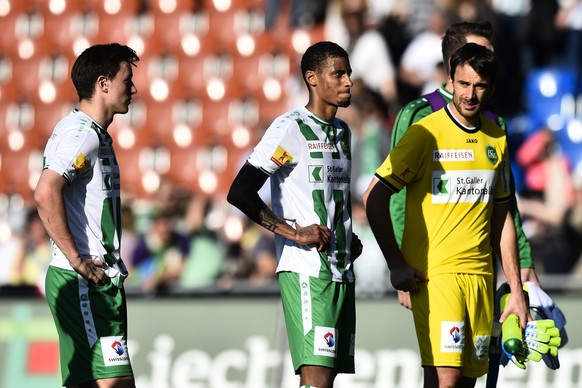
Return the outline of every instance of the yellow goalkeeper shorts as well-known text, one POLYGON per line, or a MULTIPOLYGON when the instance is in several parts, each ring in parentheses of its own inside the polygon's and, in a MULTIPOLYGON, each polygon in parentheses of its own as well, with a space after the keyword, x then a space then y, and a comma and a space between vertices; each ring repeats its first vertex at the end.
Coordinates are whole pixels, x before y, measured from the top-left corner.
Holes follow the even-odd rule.
POLYGON ((469 274, 444 274, 431 277, 428 282, 420 284, 419 292, 411 295, 415 327, 423 366, 435 366, 460 367, 464 377, 477 378, 485 374, 488 369, 489 346, 490 342, 493 316, 493 276, 469 274))

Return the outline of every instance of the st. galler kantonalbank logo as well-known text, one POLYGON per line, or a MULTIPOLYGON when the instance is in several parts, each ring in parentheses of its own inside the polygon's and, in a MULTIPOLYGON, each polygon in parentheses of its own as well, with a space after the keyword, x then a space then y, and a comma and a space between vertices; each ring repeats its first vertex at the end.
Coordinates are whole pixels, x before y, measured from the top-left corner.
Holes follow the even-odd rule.
POLYGON ((452 187, 451 180, 450 178, 445 176, 440 176, 442 177, 433 177, 433 195, 440 196, 449 196, 451 195, 452 187))
POLYGON ((310 165, 309 168, 309 182, 312 183, 322 183, 324 179, 324 175, 323 177, 324 172, 323 165, 310 165))

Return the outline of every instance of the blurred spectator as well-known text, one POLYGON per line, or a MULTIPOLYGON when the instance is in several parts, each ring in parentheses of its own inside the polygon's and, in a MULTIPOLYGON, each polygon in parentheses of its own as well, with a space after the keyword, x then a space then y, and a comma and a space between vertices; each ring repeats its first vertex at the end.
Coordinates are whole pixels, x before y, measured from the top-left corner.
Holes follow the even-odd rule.
POLYGON ((442 66, 442 53, 441 46, 442 38, 449 23, 449 19, 443 11, 437 9, 432 12, 427 20, 426 29, 414 37, 406 48, 403 54, 399 64, 398 72, 400 80, 410 89, 408 102, 422 95, 433 91, 447 81, 442 66))
POLYGON ((14 265, 11 275, 10 283, 15 286, 28 287, 35 287, 41 295, 45 295, 45 277, 48 266, 52 258, 52 248, 50 239, 35 208, 33 208, 27 211, 25 227, 24 233, 21 240, 22 244, 20 250, 16 255, 16 259, 14 265))
POLYGON ((215 231, 208 228, 206 220, 212 205, 211 199, 205 196, 199 195, 193 195, 187 207, 185 218, 185 224, 186 232, 189 238, 189 251, 184 262, 179 278, 179 283, 182 288, 193 288, 211 286, 222 275, 225 269, 227 249, 224 243, 215 231))
MULTIPOLYGON (((377 29, 387 43, 387 46, 394 64, 400 63, 401 57, 404 51, 408 45, 411 39, 411 35, 407 28, 410 15, 406 0, 393 0, 389 12, 385 12, 377 21, 377 29)), ((404 100, 400 95, 400 91, 397 92, 401 104, 408 102, 404 100)), ((372 0, 372 2, 385 1, 383 0, 372 0)), ((389 4, 389 2, 384 3, 389 4)))
POLYGON ((352 179, 354 196, 360 198, 367 187, 377 167, 389 150, 390 130, 391 125, 390 118, 387 114, 387 108, 381 96, 367 88, 361 80, 356 80, 351 88, 352 100, 350 106, 339 111, 337 117, 349 123, 352 134, 352 179))
POLYGON ((331 10, 325 24, 326 39, 336 42, 348 52, 352 69, 352 80, 361 79, 367 87, 381 95, 387 104, 395 102, 397 97, 396 80, 396 70, 385 40, 374 25, 369 24, 367 0, 339 0, 331 10))
POLYGON ((278 263, 276 255, 276 249, 274 235, 268 232, 248 219, 243 219, 244 225, 244 230, 240 240, 231 245, 225 273, 220 279, 218 284, 220 288, 232 288, 234 281, 248 279, 254 287, 268 284, 271 280, 276 279, 276 268, 278 263))
POLYGON ((132 256, 138 240, 138 234, 135 228, 135 216, 131 205, 125 202, 122 206, 122 233, 120 251, 121 256, 130 273, 133 266, 132 261, 132 256))
POLYGON ((413 37, 425 30, 429 16, 436 8, 442 6, 438 3, 443 0, 405 0, 404 3, 407 10, 407 22, 406 26, 409 36, 413 37))
POLYGON ((567 215, 576 207, 576 198, 572 178, 572 171, 569 161, 560 151, 552 132, 546 129, 541 129, 527 139, 517 151, 516 158, 518 163, 524 171, 526 188, 518 203, 521 214, 525 217, 524 228, 530 241, 534 261, 548 274, 565 274, 570 272, 577 261, 580 253, 580 236, 575 238, 576 233, 569 223, 567 215))
POLYGON ((491 4, 495 15, 493 23, 496 32, 494 42, 495 51, 501 63, 514 64, 512 69, 507 66, 500 66, 496 84, 496 91, 491 100, 490 104, 498 114, 506 117, 515 115, 522 111, 524 107, 522 101, 522 90, 524 85, 525 67, 523 63, 524 49, 521 42, 521 28, 530 9, 530 0, 492 0, 491 4))
POLYGON ((525 188, 522 195, 528 197, 547 198, 553 207, 560 209, 564 209, 571 205, 574 201, 573 186, 571 176, 572 172, 570 162, 564 154, 562 153, 553 133, 550 129, 542 128, 526 139, 516 152, 516 161, 522 170, 525 178, 525 188), (559 186, 561 194, 557 197, 553 192, 548 191, 559 186))
MULTIPOLYGON (((356 200, 352 202, 352 208, 353 230, 359 237, 363 246, 362 254, 354 264, 354 271, 357 279, 356 286, 356 295, 362 297, 372 297, 377 298, 383 296, 388 289, 389 279, 389 272, 384 257, 369 225, 367 219, 364 206, 360 200, 356 200)), ((362 198, 359 193, 356 198, 362 198)))
POLYGON ((276 278, 276 268, 278 263, 275 251, 275 241, 274 234, 259 226, 253 225, 246 230, 243 236, 241 243, 243 250, 243 257, 245 257, 248 264, 247 278, 256 285, 260 285, 271 280, 276 278))
POLYGON ((526 72, 534 68, 542 67, 556 64, 561 50, 561 35, 557 28, 555 23, 559 8, 558 0, 531 0, 531 5, 529 13, 526 16, 523 27, 521 44, 525 47, 527 56, 524 61, 526 66, 526 72))
POLYGON ((570 69, 574 71, 578 79, 580 91, 582 83, 582 0, 564 0, 556 16, 556 28, 560 31, 564 31, 564 45, 563 50, 562 63, 570 69))
POLYGON ((560 48, 560 41, 558 31, 555 26, 554 20, 558 10, 557 0, 494 0, 490 3, 495 14, 495 29, 496 33, 494 45, 501 63, 514 64, 514 66, 501 66, 496 84, 496 91, 491 104, 495 106, 495 111, 504 116, 513 116, 523 111, 523 91, 525 77, 532 68, 553 64, 557 61, 560 48))
POLYGON ((460 21, 475 22, 488 20, 490 22, 493 18, 494 14, 490 4, 488 2, 480 0, 437 0, 442 10, 446 11, 453 22, 460 21))
POLYGON ((567 223, 575 235, 572 239, 573 243, 577 244, 577 246, 572 253, 574 255, 573 259, 577 261, 575 269, 575 273, 582 275, 582 201, 582 171, 577 171, 574 176, 574 183, 576 199, 573 207, 566 212, 565 217, 567 223))
POLYGON ((292 0, 288 1, 284 0, 265 0, 265 25, 267 29, 271 29, 276 25, 278 16, 285 13, 281 9, 283 1, 283 7, 290 4, 290 13, 289 26, 292 28, 297 28, 304 27, 309 28, 317 24, 322 23, 325 18, 325 16, 328 0, 292 0))
POLYGON ((175 230, 175 212, 165 209, 160 209, 154 214, 151 226, 138 240, 132 256, 133 273, 129 278, 129 284, 147 293, 155 294, 168 292, 175 286, 180 276, 184 260, 189 252, 189 242, 187 237, 175 230))

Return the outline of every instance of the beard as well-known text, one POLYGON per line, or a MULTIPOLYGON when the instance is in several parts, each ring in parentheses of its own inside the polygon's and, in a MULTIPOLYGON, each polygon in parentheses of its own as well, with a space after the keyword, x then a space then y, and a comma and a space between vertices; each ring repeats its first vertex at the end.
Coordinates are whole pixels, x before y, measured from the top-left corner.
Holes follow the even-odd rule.
POLYGON ((476 104, 474 101, 470 101, 467 103, 475 108, 473 109, 466 109, 465 106, 466 102, 459 100, 453 100, 453 103, 458 113, 469 122, 477 121, 480 113, 480 106, 478 102, 476 104))

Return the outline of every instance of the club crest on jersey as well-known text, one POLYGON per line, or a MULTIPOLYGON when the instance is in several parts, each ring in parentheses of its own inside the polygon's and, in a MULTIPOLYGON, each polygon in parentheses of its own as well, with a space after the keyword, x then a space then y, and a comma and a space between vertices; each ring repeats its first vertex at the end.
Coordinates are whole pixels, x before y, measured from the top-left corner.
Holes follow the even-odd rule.
POLYGON ((489 162, 493 165, 494 165, 498 162, 499 158, 496 150, 493 146, 489 145, 487 145, 485 149, 487 158, 489 162))
POLYGON ((282 166, 287 163, 291 162, 293 160, 293 156, 286 150, 282 147, 278 146, 274 153, 271 157, 271 161, 278 165, 278 166, 282 166))

